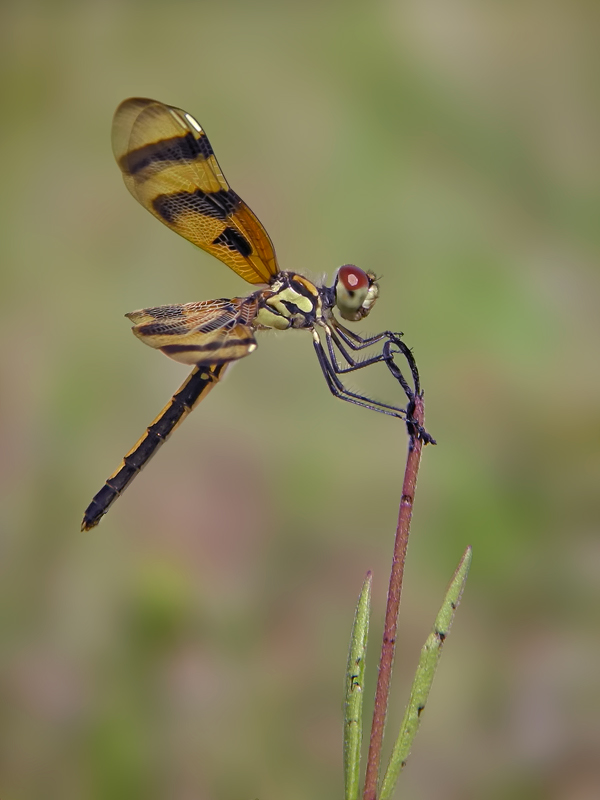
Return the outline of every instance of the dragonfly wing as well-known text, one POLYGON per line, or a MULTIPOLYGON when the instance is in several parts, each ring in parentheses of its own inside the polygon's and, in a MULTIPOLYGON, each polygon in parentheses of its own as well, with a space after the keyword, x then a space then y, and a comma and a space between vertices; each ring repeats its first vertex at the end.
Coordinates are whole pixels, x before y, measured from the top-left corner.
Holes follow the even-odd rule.
POLYGON ((113 151, 128 190, 143 206, 168 227, 219 259, 251 284, 267 283, 279 270, 273 246, 268 234, 254 213, 229 186, 217 161, 207 136, 196 120, 183 110, 147 98, 131 98, 121 103, 114 115, 112 135, 113 151))
POLYGON ((234 298, 149 308, 127 314, 128 318, 134 323, 133 333, 146 344, 161 351, 178 362, 190 365, 209 365, 222 364, 244 357, 253 351, 257 346, 251 324, 256 312, 255 303, 251 298, 234 298))

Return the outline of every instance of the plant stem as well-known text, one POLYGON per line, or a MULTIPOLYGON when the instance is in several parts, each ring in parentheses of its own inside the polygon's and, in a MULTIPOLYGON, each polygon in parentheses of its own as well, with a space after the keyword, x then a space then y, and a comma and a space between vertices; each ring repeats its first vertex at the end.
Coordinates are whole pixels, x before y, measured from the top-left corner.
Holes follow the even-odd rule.
MULTIPOLYGON (((403 483, 388 594, 383 638, 381 651, 369 750, 366 771, 363 800, 376 800, 381 754, 395 647, 396 633, 403 577, 416 484, 423 442, 419 435, 411 435, 403 483)), ((424 408, 422 398, 418 393, 414 400, 413 420, 420 426, 424 426, 424 408)))

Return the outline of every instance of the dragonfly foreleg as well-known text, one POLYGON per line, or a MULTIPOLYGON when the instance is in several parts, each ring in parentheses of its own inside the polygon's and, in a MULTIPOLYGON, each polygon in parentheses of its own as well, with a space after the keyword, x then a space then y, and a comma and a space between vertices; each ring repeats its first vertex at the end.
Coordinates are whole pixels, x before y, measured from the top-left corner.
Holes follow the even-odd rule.
MULTIPOLYGON (((343 384, 338 375, 334 366, 334 362, 330 360, 324 348, 316 331, 313 331, 313 343, 318 360, 330 391, 334 396, 351 403, 382 413, 402 419, 406 419, 406 411, 402 408, 372 400, 365 396, 351 391, 343 384)), ((366 366, 366 362, 361 362, 359 366, 366 366)), ((381 356, 378 361, 384 360, 381 356)))
MULTIPOLYGON (((329 388, 333 395, 349 402, 383 413, 405 419, 411 437, 417 436, 427 443, 436 444, 432 436, 414 419, 413 414, 415 397, 421 394, 419 373, 412 351, 401 339, 399 334, 388 331, 368 339, 355 338, 354 344, 358 344, 358 340, 369 343, 364 346, 384 342, 381 352, 369 358, 357 360, 345 349, 340 339, 346 344, 350 343, 345 336, 336 336, 341 331, 338 326, 333 331, 328 325, 325 330, 327 349, 326 352, 317 333, 313 331, 314 347, 329 388), (339 375, 360 369, 378 362, 384 362, 392 375, 401 385, 409 401, 406 409, 375 401, 363 395, 350 391, 340 380, 339 375), (408 363, 415 388, 411 387, 393 358, 398 354, 402 354, 408 363), (348 365, 340 366, 335 351, 336 346, 348 365)), ((354 350, 363 349, 358 345, 354 350)))
POLYGON ((376 336, 365 338, 352 334, 355 339, 354 343, 348 336, 351 332, 339 325, 334 328, 330 326, 325 327, 326 340, 331 364, 338 375, 356 370, 382 361, 386 363, 392 374, 400 383, 410 402, 420 390, 420 381, 417 366, 411 351, 401 339, 402 334, 386 331, 376 336), (398 348, 397 353, 402 353, 408 362, 414 382, 414 389, 411 388, 393 359, 395 353, 392 349, 392 344, 398 348), (345 343, 356 351, 383 341, 384 345, 380 353, 368 358, 357 359, 343 347, 345 343), (335 349, 336 347, 346 362, 347 366, 340 365, 336 355, 335 349), (363 346, 358 345, 357 340, 364 342, 363 346))
POLYGON ((356 351, 369 347, 382 341, 387 339, 402 338, 403 332, 397 332, 385 331, 375 335, 364 337, 350 330, 344 326, 335 318, 333 318, 331 327, 333 327, 341 339, 352 349, 356 351))
POLYGON ((434 438, 428 433, 424 427, 417 422, 413 415, 414 414, 415 398, 423 394, 420 388, 419 376, 415 360, 411 350, 399 339, 387 341, 384 345, 383 350, 384 359, 391 373, 401 384, 407 394, 412 393, 412 397, 409 396, 409 403, 406 410, 406 421, 410 436, 414 438, 417 436, 426 444, 437 444, 434 438), (409 364, 415 385, 414 393, 408 386, 404 377, 394 360, 395 351, 392 350, 393 344, 399 348, 398 352, 403 354, 409 364))

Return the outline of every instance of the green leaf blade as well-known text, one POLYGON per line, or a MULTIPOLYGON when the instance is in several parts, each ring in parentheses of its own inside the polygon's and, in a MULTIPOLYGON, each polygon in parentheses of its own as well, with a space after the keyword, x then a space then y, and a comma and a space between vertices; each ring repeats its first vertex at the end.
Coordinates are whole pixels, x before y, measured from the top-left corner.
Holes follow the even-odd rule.
POLYGON ((370 571, 366 576, 356 608, 350 643, 346 674, 346 684, 344 710, 344 762, 345 800, 358 800, 359 794, 360 766, 360 757, 362 741, 362 713, 363 707, 365 662, 368 634, 372 580, 370 571))
POLYGON ((472 558, 472 549, 468 546, 450 583, 442 605, 435 621, 433 629, 422 649, 420 658, 411 689, 409 701, 401 726, 381 787, 379 800, 390 800, 399 774, 406 762, 419 726, 421 716, 426 704, 441 653, 442 646, 448 634, 458 605, 462 595, 472 558))

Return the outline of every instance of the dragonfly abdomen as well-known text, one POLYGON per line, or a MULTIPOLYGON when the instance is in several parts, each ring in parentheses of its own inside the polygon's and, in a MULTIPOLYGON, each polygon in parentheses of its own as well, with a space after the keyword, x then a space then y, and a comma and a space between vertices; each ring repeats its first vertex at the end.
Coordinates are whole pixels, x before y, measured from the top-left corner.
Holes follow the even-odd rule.
POLYGON ((121 464, 115 473, 108 478, 104 485, 94 497, 85 512, 82 524, 82 530, 89 530, 97 525, 103 515, 176 428, 219 380, 226 366, 220 364, 196 368, 134 446, 124 457, 121 464))

